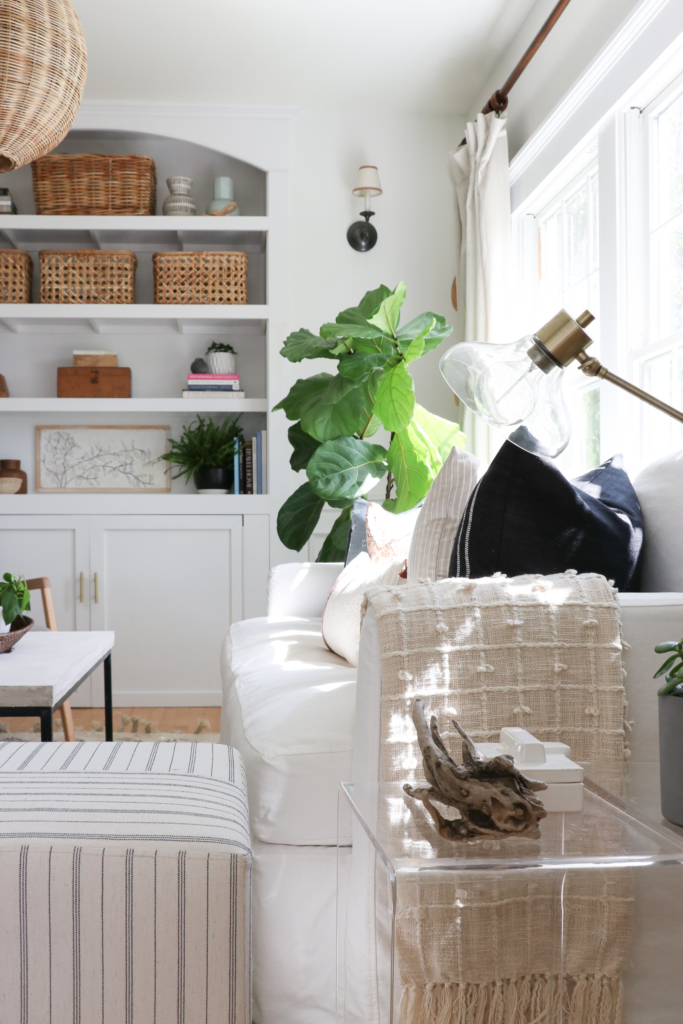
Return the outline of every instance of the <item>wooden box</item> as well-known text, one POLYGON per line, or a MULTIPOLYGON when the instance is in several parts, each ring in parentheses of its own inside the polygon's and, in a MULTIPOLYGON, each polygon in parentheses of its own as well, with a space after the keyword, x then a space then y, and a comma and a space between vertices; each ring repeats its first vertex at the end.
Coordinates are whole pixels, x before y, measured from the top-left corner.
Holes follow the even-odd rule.
POLYGON ((131 398, 131 369, 126 367, 58 367, 57 394, 59 398, 131 398))
POLYGON ((75 367, 114 367, 118 366, 117 356, 114 352, 74 351, 72 365, 75 367))

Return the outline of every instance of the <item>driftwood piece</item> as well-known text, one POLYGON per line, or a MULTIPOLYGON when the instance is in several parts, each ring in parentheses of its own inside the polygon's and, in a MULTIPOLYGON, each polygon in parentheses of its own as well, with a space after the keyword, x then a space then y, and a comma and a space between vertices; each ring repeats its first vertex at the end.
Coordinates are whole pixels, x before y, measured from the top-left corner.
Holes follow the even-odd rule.
POLYGON ((412 715, 423 757, 424 771, 429 787, 415 788, 406 782, 403 788, 408 795, 424 804, 441 836, 452 841, 518 836, 540 839, 539 821, 548 815, 535 793, 547 789, 546 784, 528 779, 515 767, 511 755, 501 755, 488 759, 478 753, 471 739, 454 718, 453 724, 462 738, 463 765, 457 765, 448 753, 439 733, 436 717, 432 716, 429 729, 426 721, 423 700, 415 700, 412 715), (458 809, 460 817, 454 820, 445 818, 431 801, 458 809))

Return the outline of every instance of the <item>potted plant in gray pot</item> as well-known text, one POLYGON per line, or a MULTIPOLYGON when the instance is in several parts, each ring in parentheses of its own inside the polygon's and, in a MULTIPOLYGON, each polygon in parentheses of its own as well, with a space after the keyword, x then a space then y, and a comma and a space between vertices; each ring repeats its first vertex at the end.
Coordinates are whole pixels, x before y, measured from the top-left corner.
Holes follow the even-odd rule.
POLYGON ((244 447, 238 423, 240 417, 226 419, 219 425, 209 417, 198 415, 196 421, 184 427, 180 438, 169 442, 170 451, 161 456, 161 460, 168 462, 178 468, 173 478, 185 477, 188 482, 191 476, 200 494, 226 494, 232 489, 234 480, 234 455, 244 447))
POLYGON ((20 639, 30 630, 34 623, 32 619, 23 613, 30 609, 30 595, 24 577, 5 572, 0 583, 0 604, 4 623, 10 627, 8 632, 0 634, 0 653, 9 653, 20 639))
POLYGON ((659 722, 661 806, 663 816, 672 823, 683 827, 683 638, 677 642, 671 641, 658 644, 654 649, 656 653, 669 655, 655 674, 654 678, 665 676, 664 685, 658 690, 659 706, 659 722))

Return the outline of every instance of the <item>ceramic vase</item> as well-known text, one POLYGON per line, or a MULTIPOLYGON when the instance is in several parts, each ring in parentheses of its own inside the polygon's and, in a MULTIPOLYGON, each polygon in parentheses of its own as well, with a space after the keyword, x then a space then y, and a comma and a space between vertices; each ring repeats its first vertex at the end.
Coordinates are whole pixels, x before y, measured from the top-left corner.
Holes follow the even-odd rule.
POLYGON ((224 177, 217 177, 214 181, 214 198, 209 204, 206 211, 208 215, 213 215, 236 216, 240 214, 240 210, 234 199, 234 188, 232 178, 223 176, 224 177))
POLYGON ((206 354, 206 360, 208 363, 211 374, 236 374, 236 362, 234 353, 218 352, 212 352, 206 354))
POLYGON ((164 216, 193 216, 196 212, 196 205, 191 195, 193 181, 190 177, 178 176, 171 176, 166 181, 170 195, 164 199, 162 208, 164 216))
POLYGON ((20 469, 21 465, 20 460, 14 460, 6 459, 0 461, 0 494, 27 494, 27 476, 25 472, 20 469))

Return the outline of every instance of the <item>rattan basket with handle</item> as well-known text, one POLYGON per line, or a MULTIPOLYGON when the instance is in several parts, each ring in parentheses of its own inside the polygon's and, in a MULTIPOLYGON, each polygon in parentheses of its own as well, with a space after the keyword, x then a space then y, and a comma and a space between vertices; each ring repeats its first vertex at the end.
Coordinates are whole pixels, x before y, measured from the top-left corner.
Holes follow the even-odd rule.
POLYGON ((196 252, 174 252, 154 253, 153 259, 155 303, 182 304, 247 304, 247 282, 248 256, 240 252, 222 252, 200 251, 196 252))
POLYGON ((16 250, 0 250, 0 303, 27 303, 31 301, 33 265, 32 259, 28 253, 16 250))
POLYGON ((67 251, 46 250, 39 252, 40 274, 40 303, 63 303, 80 304, 87 303, 120 304, 135 303, 135 274, 137 259, 135 253, 124 251, 71 250, 67 251))
POLYGON ((44 215, 154 215, 156 211, 156 174, 154 161, 150 157, 135 155, 53 154, 35 161, 32 165, 34 198, 37 213, 44 215))
POLYGON ((85 41, 79 20, 69 0, 3 0, 0 9, 0 172, 11 170, 24 165, 54 149, 71 128, 81 100, 86 78, 87 58, 85 41))

